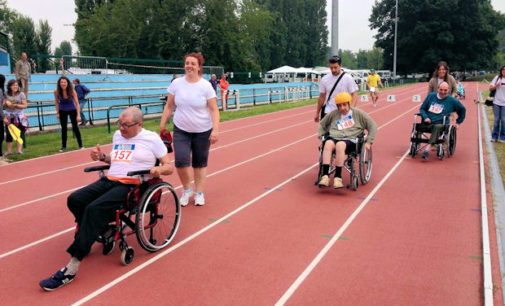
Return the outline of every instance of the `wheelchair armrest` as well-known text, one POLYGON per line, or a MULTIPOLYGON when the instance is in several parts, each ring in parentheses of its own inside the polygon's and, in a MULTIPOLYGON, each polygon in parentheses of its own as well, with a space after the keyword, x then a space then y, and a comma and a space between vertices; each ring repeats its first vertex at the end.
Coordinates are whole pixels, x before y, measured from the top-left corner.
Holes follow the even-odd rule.
POLYGON ((127 173, 127 177, 128 176, 143 175, 150 174, 150 168, 149 170, 145 170, 131 171, 127 173))
POLYGON ((110 168, 110 165, 102 165, 100 166, 88 167, 84 169, 84 172, 86 172, 101 171, 106 170, 110 168))

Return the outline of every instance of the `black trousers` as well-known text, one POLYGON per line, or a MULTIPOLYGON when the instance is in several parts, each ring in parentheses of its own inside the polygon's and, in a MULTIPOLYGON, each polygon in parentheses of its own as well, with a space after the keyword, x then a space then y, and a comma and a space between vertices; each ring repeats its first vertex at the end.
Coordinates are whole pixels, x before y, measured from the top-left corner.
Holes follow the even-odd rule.
POLYGON ((108 180, 105 176, 99 180, 83 188, 72 193, 67 200, 67 206, 73 214, 79 227, 74 240, 67 250, 70 255, 80 260, 89 254, 91 247, 99 235, 105 231, 109 222, 115 220, 115 213, 126 200, 128 193, 133 185, 129 185, 114 181, 108 180))
POLYGON ((62 140, 62 148, 66 148, 67 140, 67 131, 68 117, 70 117, 73 132, 77 140, 79 148, 80 147, 82 147, 82 143, 81 136, 78 126, 77 119, 77 111, 75 110, 69 111, 65 111, 59 110, 59 116, 61 128, 62 140))
POLYGON ((3 154, 3 150, 2 150, 4 138, 5 137, 5 133, 4 124, 2 120, 0 123, 0 156, 4 155, 3 154))

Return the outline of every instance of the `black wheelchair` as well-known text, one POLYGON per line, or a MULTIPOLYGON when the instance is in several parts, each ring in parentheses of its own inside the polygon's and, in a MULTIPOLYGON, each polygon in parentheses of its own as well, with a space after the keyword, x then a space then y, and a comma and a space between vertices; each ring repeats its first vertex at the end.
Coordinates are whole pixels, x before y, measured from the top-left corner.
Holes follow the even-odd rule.
MULTIPOLYGON (((455 153, 457 135, 455 126, 450 124, 450 116, 444 116, 442 125, 444 125, 440 136, 435 143, 436 147, 437 156, 441 161, 445 156, 450 157, 455 153)), ((420 113, 416 113, 414 116, 414 122, 410 139, 410 149, 409 153, 414 159, 419 151, 424 151, 429 142, 429 134, 431 131, 431 124, 427 124, 422 122, 418 122, 418 118, 422 118, 420 113)))
MULTIPOLYGON (((370 180, 372 169, 372 147, 368 150, 363 147, 367 136, 362 132, 358 137, 352 140, 355 144, 356 147, 354 151, 349 154, 344 164, 343 168, 347 170, 350 174, 350 182, 346 187, 357 191, 360 181, 363 186, 370 180)), ((319 160, 319 168, 317 180, 314 182, 317 186, 323 175, 322 163, 324 146, 329 137, 328 133, 322 136, 322 143, 319 149, 320 153, 319 160)), ((329 176, 334 173, 336 168, 335 163, 335 149, 331 155, 329 176)))
MULTIPOLYGON (((116 211, 116 215, 115 220, 111 220, 108 229, 96 240, 104 245, 103 254, 107 255, 111 253, 115 245, 116 241, 119 241, 119 248, 121 252, 121 263, 126 266, 133 261, 134 255, 134 249, 126 243, 125 238, 130 235, 135 234, 138 242, 143 249, 149 252, 155 252, 167 246, 175 236, 180 223, 181 213, 181 209, 178 198, 172 185, 163 181, 159 178, 152 178, 148 179, 144 176, 149 174, 151 170, 143 170, 141 171, 133 171, 126 174, 129 176, 140 176, 141 184, 132 188, 128 194, 122 207, 116 211)), ((109 165, 103 165, 94 167, 84 168, 85 172, 99 171, 99 176, 104 176, 104 170, 109 169, 109 165)))

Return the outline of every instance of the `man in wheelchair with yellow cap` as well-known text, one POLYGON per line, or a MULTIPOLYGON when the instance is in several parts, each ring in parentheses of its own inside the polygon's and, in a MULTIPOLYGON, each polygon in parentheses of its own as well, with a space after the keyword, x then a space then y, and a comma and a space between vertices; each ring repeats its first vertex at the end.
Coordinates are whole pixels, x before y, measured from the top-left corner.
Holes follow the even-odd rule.
POLYGON ((344 187, 342 180, 342 168, 349 154, 354 152, 358 146, 357 142, 360 136, 367 130, 368 134, 364 137, 365 141, 364 145, 366 150, 370 150, 372 144, 376 135, 377 130, 377 126, 373 119, 363 111, 359 109, 350 107, 350 103, 352 98, 350 94, 346 92, 341 92, 335 98, 335 103, 337 108, 323 118, 319 124, 318 135, 323 140, 321 177, 318 183, 319 186, 329 186, 330 182, 330 169, 333 151, 335 154, 335 171, 333 187, 336 189, 344 187))

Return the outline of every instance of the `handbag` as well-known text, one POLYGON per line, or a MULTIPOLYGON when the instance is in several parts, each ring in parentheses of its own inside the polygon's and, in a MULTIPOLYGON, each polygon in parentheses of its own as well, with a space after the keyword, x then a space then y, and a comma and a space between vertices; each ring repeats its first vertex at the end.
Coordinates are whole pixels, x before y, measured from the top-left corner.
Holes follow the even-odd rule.
POLYGON ((494 97, 496 93, 496 90, 492 90, 494 91, 490 91, 489 95, 486 99, 484 103, 485 103, 486 106, 493 106, 494 101, 494 97))

